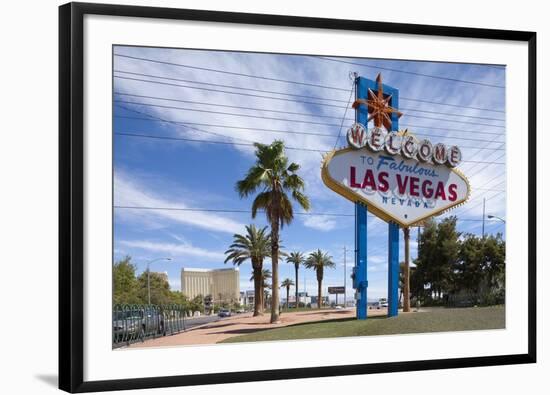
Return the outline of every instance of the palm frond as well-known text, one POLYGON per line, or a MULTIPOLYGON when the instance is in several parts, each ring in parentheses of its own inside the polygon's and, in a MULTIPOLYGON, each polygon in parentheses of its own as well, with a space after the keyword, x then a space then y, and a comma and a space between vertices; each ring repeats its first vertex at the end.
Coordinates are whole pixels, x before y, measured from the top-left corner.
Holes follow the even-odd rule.
POLYGON ((306 211, 309 211, 310 207, 310 202, 308 197, 302 193, 296 190, 292 192, 292 196, 294 200, 298 202, 301 207, 306 211))
POLYGON ((293 212, 293 208, 291 203, 287 195, 286 194, 282 194, 280 198, 280 205, 279 220, 282 226, 286 224, 287 225, 291 223, 294 217, 293 212))
POLYGON ((268 192, 263 192, 258 194, 254 200, 252 206, 252 218, 255 218, 258 210, 264 210, 269 221, 272 214, 272 208, 273 204, 272 199, 272 194, 268 192))

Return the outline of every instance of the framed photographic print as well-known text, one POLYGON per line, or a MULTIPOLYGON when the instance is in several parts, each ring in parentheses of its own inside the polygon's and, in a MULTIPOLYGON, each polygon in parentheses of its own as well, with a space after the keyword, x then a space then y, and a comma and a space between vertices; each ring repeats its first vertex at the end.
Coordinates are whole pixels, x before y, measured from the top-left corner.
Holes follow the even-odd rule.
POLYGON ((536 362, 536 148, 536 34, 527 32, 98 4, 72 3, 60 7, 59 53, 60 103, 60 328, 59 373, 61 390, 76 392, 191 385, 526 363, 536 362))

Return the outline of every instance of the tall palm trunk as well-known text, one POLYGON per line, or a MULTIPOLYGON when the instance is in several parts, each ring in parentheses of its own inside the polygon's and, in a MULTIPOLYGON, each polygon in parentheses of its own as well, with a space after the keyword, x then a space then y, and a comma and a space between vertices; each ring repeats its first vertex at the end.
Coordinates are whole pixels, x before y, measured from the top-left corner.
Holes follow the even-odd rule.
POLYGON ((318 283, 318 309, 321 309, 322 303, 322 280, 319 280, 318 283))
POLYGON ((254 312, 253 316, 263 315, 262 296, 261 277, 262 269, 255 266, 254 271, 254 312))
POLYGON ((317 276, 318 284, 318 308, 321 309, 322 305, 322 284, 323 274, 323 270, 322 266, 320 267, 318 267, 316 272, 317 276))
MULTIPOLYGON (((299 267, 295 264, 295 304, 295 308, 298 308, 299 306, 299 299, 298 295, 299 291, 298 272, 299 267)), ((288 296, 287 299, 288 301, 288 296)))
POLYGON ((279 227, 278 210, 275 210, 274 217, 271 222, 271 226, 272 234, 271 232, 272 240, 271 238, 272 243, 271 247, 272 253, 272 291, 271 314, 271 318, 270 322, 275 323, 279 321, 279 291, 278 270, 279 248, 279 227))

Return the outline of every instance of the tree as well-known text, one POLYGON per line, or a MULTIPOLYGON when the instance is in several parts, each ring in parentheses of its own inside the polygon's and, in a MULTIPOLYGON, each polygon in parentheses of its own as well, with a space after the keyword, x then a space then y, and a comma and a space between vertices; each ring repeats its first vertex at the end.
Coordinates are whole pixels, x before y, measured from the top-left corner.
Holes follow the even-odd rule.
POLYGON ((131 262, 131 256, 126 256, 121 260, 114 263, 113 270, 113 304, 137 304, 142 303, 138 293, 138 283, 136 277, 136 267, 131 262))
POLYGON ((454 291, 458 293, 461 289, 466 291, 472 298, 476 297, 480 289, 481 284, 483 280, 483 266, 484 254, 483 247, 484 241, 473 234, 466 234, 461 244, 459 254, 459 258, 455 266, 454 274, 455 282, 454 280, 455 287, 454 291))
MULTIPOLYGON (((164 273, 150 272, 150 283, 149 283, 151 295, 151 304, 156 305, 162 305, 170 303, 171 297, 169 283, 164 273)), ((144 271, 137 279, 139 286, 139 296, 143 303, 148 303, 148 286, 147 271, 144 271)))
MULTIPOLYGON (((272 274, 270 270, 268 269, 262 269, 262 270, 259 276, 259 283, 260 289, 259 287, 260 298, 258 302, 262 307, 263 308, 265 308, 266 294, 268 289, 271 289, 271 284, 267 281, 272 278, 272 274)), ((254 275, 254 274, 250 277, 250 281, 253 281, 254 275)))
POLYGON ((320 310, 322 303, 322 282, 324 275, 324 268, 334 268, 336 264, 332 261, 332 257, 328 255, 328 253, 323 252, 319 249, 309 254, 309 255, 305 262, 305 268, 311 268, 315 270, 318 284, 318 307, 320 310))
POLYGON ((399 306, 401 303, 404 292, 405 282, 405 272, 406 266, 405 262, 400 262, 399 280, 398 278, 400 292, 399 293, 399 306))
POLYGON ((181 291, 170 291, 170 303, 180 305, 187 309, 189 306, 189 301, 188 297, 184 295, 181 291))
MULTIPOLYGON (((299 266, 304 263, 305 259, 304 255, 300 252, 296 251, 294 252, 290 252, 286 259, 287 262, 290 263, 294 264, 295 272, 295 283, 296 287, 295 292, 295 304, 296 308, 298 307, 299 299, 299 294, 298 296, 299 290, 299 285, 298 276, 299 266)), ((287 295, 287 299, 288 301, 288 297, 287 295)), ((288 309, 288 304, 287 307, 288 309)))
POLYGON ((232 261, 234 265, 240 265, 247 260, 251 261, 253 272, 252 279, 254 282, 254 293, 255 297, 254 308, 254 316, 263 315, 263 306, 261 302, 263 298, 263 293, 261 285, 261 277, 263 266, 263 259, 270 256, 271 237, 266 232, 267 227, 259 229, 253 224, 245 227, 246 231, 246 235, 234 234, 234 241, 225 253, 227 256, 224 262, 232 261))
POLYGON ((425 221, 424 230, 420 236, 418 244, 418 257, 415 261, 416 267, 414 281, 411 276, 411 284, 418 296, 432 300, 435 299, 440 301, 443 294, 450 292, 453 288, 453 271, 458 261, 460 244, 459 240, 460 234, 456 229, 456 217, 449 217, 444 219, 438 224, 433 220, 425 221), (429 289, 428 293, 424 292, 424 287, 429 289))
POLYGON ((189 303, 189 308, 191 312, 199 311, 200 312, 204 313, 204 296, 202 295, 196 295, 189 303))
POLYGON ((499 303, 504 302, 505 272, 505 242, 502 238, 502 234, 499 233, 495 236, 486 237, 484 245, 484 262, 485 276, 488 287, 495 293, 496 298, 495 303, 499 303))
POLYGON ((481 237, 471 234, 466 234, 461 244, 459 254, 459 259, 455 268, 455 283, 457 288, 453 292, 458 293, 462 290, 468 294, 470 302, 484 304, 504 303, 505 250, 505 243, 502 239, 501 235, 481 237))
POLYGON ((271 253, 273 282, 271 312, 271 323, 278 322, 279 318, 278 262, 279 258, 279 232, 282 227, 291 223, 294 217, 292 204, 289 195, 305 210, 309 210, 310 204, 309 199, 303 193, 305 184, 302 178, 296 173, 300 167, 297 163, 290 162, 285 154, 283 141, 277 140, 269 145, 254 143, 255 148, 256 162, 248 171, 244 179, 237 182, 236 189, 241 198, 246 198, 261 188, 261 192, 257 194, 252 204, 252 217, 255 218, 258 210, 264 210, 271 227, 271 253))
POLYGON ((293 281, 291 279, 287 278, 281 283, 281 287, 287 288, 286 289, 286 299, 287 303, 286 304, 287 310, 289 307, 289 293, 290 287, 295 285, 293 281))

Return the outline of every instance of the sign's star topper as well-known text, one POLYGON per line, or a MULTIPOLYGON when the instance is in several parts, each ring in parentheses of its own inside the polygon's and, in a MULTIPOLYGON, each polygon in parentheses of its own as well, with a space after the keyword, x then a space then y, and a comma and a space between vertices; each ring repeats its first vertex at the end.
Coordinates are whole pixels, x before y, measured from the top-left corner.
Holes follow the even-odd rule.
POLYGON ((391 118, 391 114, 396 114, 399 119, 403 114, 389 105, 392 95, 385 98, 383 92, 383 87, 381 74, 379 73, 376 78, 376 82, 378 83, 378 89, 376 94, 370 89, 368 89, 368 99, 356 99, 352 106, 355 110, 361 104, 366 105, 370 115, 367 122, 374 120, 374 126, 379 128, 383 125, 389 133, 391 130, 392 123, 391 118))

